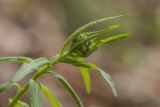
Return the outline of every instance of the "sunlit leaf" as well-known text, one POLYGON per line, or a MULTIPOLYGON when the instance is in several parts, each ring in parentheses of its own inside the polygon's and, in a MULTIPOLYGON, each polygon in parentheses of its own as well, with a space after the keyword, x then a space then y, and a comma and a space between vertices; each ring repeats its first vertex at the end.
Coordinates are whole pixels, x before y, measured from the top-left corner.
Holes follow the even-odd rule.
POLYGON ((57 100, 53 94, 45 85, 41 84, 41 90, 43 93, 48 99, 52 105, 54 107, 63 107, 61 105, 57 100))
POLYGON ((130 34, 131 33, 123 33, 125 34, 120 34, 106 38, 107 39, 100 40, 100 41, 97 46, 99 47, 107 43, 109 43, 120 39, 128 37, 130 34))
POLYGON ((30 99, 31 107, 42 107, 41 93, 40 85, 33 80, 30 80, 29 83, 29 89, 30 99))
POLYGON ((15 62, 24 63, 28 63, 32 61, 32 59, 27 57, 24 57, 15 56, 11 57, 0 57, 0 62, 15 62))
POLYGON ((41 58, 37 59, 29 63, 24 65, 18 70, 14 76, 11 81, 13 82, 17 82, 24 78, 26 76, 33 72, 34 70, 40 67, 49 63, 49 62, 50 61, 45 58, 41 58))
POLYGON ((66 89, 70 94, 73 98, 78 107, 84 107, 80 99, 74 90, 71 86, 66 80, 67 79, 64 79, 61 75, 56 72, 52 72, 54 71, 50 72, 50 74, 51 72, 53 76, 59 80, 66 89))
POLYGON ((81 67, 80 68, 80 69, 83 79, 85 86, 86 92, 89 94, 91 90, 91 81, 90 74, 87 68, 81 67))

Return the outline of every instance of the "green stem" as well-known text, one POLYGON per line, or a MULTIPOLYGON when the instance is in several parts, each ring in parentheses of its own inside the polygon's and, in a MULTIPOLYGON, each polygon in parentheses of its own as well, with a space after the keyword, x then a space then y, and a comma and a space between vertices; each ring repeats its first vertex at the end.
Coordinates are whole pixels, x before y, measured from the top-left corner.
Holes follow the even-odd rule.
MULTIPOLYGON (((29 87, 29 83, 28 83, 19 91, 18 92, 11 103, 9 103, 8 107, 14 107, 19 99, 23 96, 23 94, 27 91, 29 87)), ((38 72, 34 77, 33 75, 33 80, 36 80, 40 78, 43 74, 48 73, 46 72, 52 68, 49 66, 47 66, 45 67, 38 72)), ((56 58, 54 61, 52 58, 52 63, 51 61, 52 67, 56 65, 58 62, 59 58, 56 58)))

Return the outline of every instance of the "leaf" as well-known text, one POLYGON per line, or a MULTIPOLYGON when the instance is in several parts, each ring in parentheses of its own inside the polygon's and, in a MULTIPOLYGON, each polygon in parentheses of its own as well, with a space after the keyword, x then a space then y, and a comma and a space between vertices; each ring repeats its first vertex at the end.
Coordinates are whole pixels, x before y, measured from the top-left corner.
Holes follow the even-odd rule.
POLYGON ((101 40, 100 41, 97 46, 99 47, 107 43, 109 43, 120 39, 128 37, 130 34, 131 33, 125 33, 123 34, 119 34, 115 36, 109 37, 105 39, 101 40))
POLYGON ((33 72, 34 70, 40 67, 49 63, 49 62, 50 61, 45 58, 39 58, 29 63, 24 65, 18 70, 14 76, 11 81, 13 82, 17 82, 24 78, 26 76, 33 72))
POLYGON ((0 92, 2 92, 8 89, 14 85, 14 84, 10 82, 5 82, 7 83, 0 84, 0 92))
POLYGON ((91 81, 90 74, 87 68, 81 67, 80 68, 80 69, 83 79, 85 85, 86 91, 88 94, 90 93, 91 89, 91 81))
POLYGON ((105 33, 112 30, 116 29, 120 27, 120 25, 116 24, 112 24, 114 25, 109 25, 111 26, 104 28, 106 29, 95 31, 83 33, 81 34, 86 34, 86 36, 95 35, 96 34, 97 35, 101 35, 99 34, 105 33))
POLYGON ((79 34, 83 31, 89 28, 93 27, 93 26, 103 22, 107 22, 106 21, 114 19, 122 16, 123 15, 121 15, 117 16, 109 17, 101 19, 94 21, 91 22, 79 28, 74 32, 71 34, 70 38, 73 38, 79 34))
POLYGON ((59 80, 66 89, 70 94, 73 98, 78 107, 84 107, 80 99, 74 90, 71 86, 66 80, 67 79, 64 79, 61 75, 56 72, 52 72, 54 71, 50 72, 50 74, 51 72, 53 76, 59 80))
POLYGON ((82 61, 75 60, 77 59, 73 57, 66 57, 60 60, 63 64, 64 63, 70 64, 80 67, 90 67, 91 65, 92 64, 82 61))
POLYGON ((0 92, 2 92, 6 90, 7 90, 13 86, 16 86, 19 92, 21 90, 21 86, 19 84, 11 82, 7 82, 5 83, 0 84, 0 92))
POLYGON ((29 89, 30 99, 31 107, 42 107, 41 94, 40 85, 33 80, 31 79, 29 82, 29 89))
POLYGON ((34 60, 31 60, 33 59, 26 57, 22 57, 14 56, 12 57, 0 57, 0 62, 15 62, 24 63, 28 63, 34 60))
MULTIPOLYGON (((18 101, 14 107, 30 107, 27 103, 20 101, 18 101)), ((12 101, 12 99, 9 99, 9 103, 13 102, 12 101)))
POLYGON ((93 27, 93 26, 103 22, 105 22, 109 20, 117 18, 123 16, 121 15, 117 16, 109 17, 101 19, 94 21, 91 22, 85 25, 84 25, 76 30, 77 31, 73 32, 65 42, 61 50, 60 55, 62 55, 66 49, 69 42, 77 36, 82 32, 87 29, 93 27))
POLYGON ((52 93, 45 85, 41 84, 41 90, 43 93, 48 99, 51 103, 53 107, 62 107, 61 104, 60 104, 52 93))
POLYGON ((100 73, 105 80, 107 81, 111 88, 114 95, 115 96, 117 97, 117 92, 115 84, 114 84, 112 79, 110 75, 98 67, 96 69, 100 71, 100 73))

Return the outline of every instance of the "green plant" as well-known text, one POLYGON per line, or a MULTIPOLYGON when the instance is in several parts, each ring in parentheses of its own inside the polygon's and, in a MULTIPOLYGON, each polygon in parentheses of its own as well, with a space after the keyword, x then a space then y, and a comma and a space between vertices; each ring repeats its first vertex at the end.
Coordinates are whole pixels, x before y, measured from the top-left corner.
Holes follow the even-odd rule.
POLYGON ((83 107, 83 104, 78 96, 69 83, 58 73, 51 70, 55 67, 54 66, 60 63, 65 63, 73 65, 80 68, 81 73, 84 80, 86 91, 89 94, 91 90, 90 86, 91 82, 89 70, 87 69, 93 69, 99 71, 102 76, 109 84, 112 90, 114 95, 117 96, 117 94, 115 86, 110 76, 96 65, 92 63, 85 62, 85 58, 89 56, 100 47, 105 44, 119 39, 124 38, 129 36, 129 33, 118 34, 118 35, 113 36, 111 35, 111 31, 119 27, 119 25, 115 24, 116 25, 111 25, 105 28, 100 30, 87 32, 86 30, 100 23, 106 22, 106 21, 120 17, 121 16, 116 16, 114 17, 110 17, 91 22, 81 27, 71 34, 67 40, 65 42, 62 48, 58 54, 49 60, 50 59, 44 58, 39 58, 34 60, 30 58, 26 57, 2 57, 0 58, 0 62, 14 62, 23 63, 21 67, 15 74, 11 80, 5 83, 1 84, 0 85, 0 92, 1 92, 10 88, 13 86, 17 86, 18 87, 18 91, 14 98, 9 100, 9 104, 8 107, 42 107, 41 100, 41 92, 47 97, 53 107, 62 107, 62 106, 49 89, 43 84, 37 80, 45 74, 50 74, 54 77, 60 81, 60 82, 70 94, 73 98, 78 107, 83 107), (20 100, 20 99, 27 90, 29 90, 30 98, 30 104, 27 104, 21 101, 20 100), (33 77, 28 81, 26 83, 24 86, 19 86, 21 85, 17 83, 31 73, 34 73, 33 77), (111 36, 111 37, 106 38, 106 35, 111 36))

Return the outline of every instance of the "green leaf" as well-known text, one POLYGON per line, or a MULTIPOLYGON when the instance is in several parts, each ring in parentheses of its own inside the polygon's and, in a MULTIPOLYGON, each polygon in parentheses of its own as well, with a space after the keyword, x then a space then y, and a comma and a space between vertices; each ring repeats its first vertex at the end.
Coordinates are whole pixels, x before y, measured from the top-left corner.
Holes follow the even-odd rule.
MULTIPOLYGON (((18 101, 14 107, 30 107, 27 103, 20 101, 18 101)), ((9 103, 13 102, 12 101, 12 99, 9 99, 9 103)))
POLYGON ((66 57, 60 60, 63 64, 64 63, 71 64, 75 66, 82 67, 89 67, 90 69, 91 64, 83 61, 79 61, 75 59, 77 58, 71 57, 66 57))
POLYGON ((99 47, 107 43, 109 43, 120 39, 128 37, 130 34, 131 33, 125 33, 123 34, 119 34, 111 37, 105 38, 107 39, 100 40, 100 41, 97 46, 99 47))
POLYGON ((93 27, 93 26, 103 22, 105 22, 109 20, 117 18, 123 16, 121 15, 117 16, 109 17, 101 19, 94 21, 91 22, 79 28, 69 36, 69 37, 65 42, 61 50, 60 55, 62 55, 65 51, 67 47, 68 43, 70 43, 70 41, 80 34, 82 32, 85 30, 90 28, 93 27))
POLYGON ((27 57, 22 57, 15 56, 11 57, 0 57, 0 62, 15 62, 24 63, 28 63, 32 61, 32 59, 27 57))
POLYGON ((51 103, 53 107, 62 107, 61 104, 60 104, 52 93, 45 85, 41 84, 41 90, 43 93, 48 99, 51 103))
POLYGON ((17 82, 24 78, 24 77, 28 75, 38 68, 47 64, 49 64, 49 60, 48 60, 45 58, 39 58, 29 63, 24 65, 18 70, 14 76, 11 81, 13 82, 17 82))
POLYGON ((79 28, 74 32, 73 32, 69 38, 70 39, 71 37, 71 39, 75 37, 85 30, 86 30, 100 23, 102 23, 113 19, 123 16, 121 15, 117 16, 109 17, 101 19, 94 21, 91 22, 79 28))
POLYGON ((42 107, 41 93, 40 85, 33 80, 31 79, 29 82, 29 89, 30 99, 31 107, 42 107))
POLYGON ((85 86, 86 92, 89 94, 91 90, 91 81, 90 74, 87 68, 81 67, 80 68, 80 69, 83 79, 85 86))
POLYGON ((8 89, 14 85, 14 84, 10 82, 5 82, 7 83, 0 84, 0 92, 2 92, 8 89))
POLYGON ((117 97, 117 92, 115 84, 114 84, 112 79, 110 75, 98 67, 96 69, 100 71, 100 73, 105 80, 107 81, 111 88, 114 95, 115 96, 117 97))
POLYGON ((53 76, 59 80, 69 93, 70 93, 78 107, 84 107, 80 99, 74 90, 71 86, 66 80, 67 79, 64 79, 61 75, 56 72, 52 72, 54 71, 50 72, 50 74, 51 72, 53 76))
POLYGON ((111 26, 104 28, 106 29, 95 31, 83 33, 81 34, 86 34, 86 36, 95 35, 99 35, 103 33, 105 33, 112 30, 116 29, 120 27, 120 25, 116 24, 112 24, 114 25, 109 25, 111 26))
POLYGON ((10 88, 14 86, 16 86, 19 92, 21 90, 21 86, 19 84, 11 82, 7 82, 5 83, 0 84, 0 92, 2 92, 9 89, 10 88))

